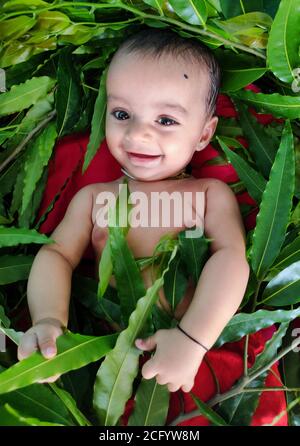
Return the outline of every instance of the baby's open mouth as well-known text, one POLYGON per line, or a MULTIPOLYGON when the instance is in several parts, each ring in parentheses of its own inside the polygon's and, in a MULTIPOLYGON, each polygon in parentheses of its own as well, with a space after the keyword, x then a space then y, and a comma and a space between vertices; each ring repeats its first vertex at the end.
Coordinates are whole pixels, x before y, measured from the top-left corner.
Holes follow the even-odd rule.
POLYGON ((131 152, 129 152, 129 156, 130 155, 140 158, 156 158, 162 156, 160 155, 155 155, 139 154, 131 152))

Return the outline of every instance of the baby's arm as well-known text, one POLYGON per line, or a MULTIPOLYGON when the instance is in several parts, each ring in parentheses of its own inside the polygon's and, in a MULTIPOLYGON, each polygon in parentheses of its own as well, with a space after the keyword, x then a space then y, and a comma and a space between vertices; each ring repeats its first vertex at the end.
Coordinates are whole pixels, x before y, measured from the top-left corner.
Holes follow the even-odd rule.
POLYGON ((67 325, 72 273, 79 262, 89 242, 92 226, 93 186, 86 186, 75 195, 71 201, 64 217, 51 236, 55 243, 43 246, 36 255, 29 276, 27 290, 28 303, 33 325, 22 337, 18 350, 18 358, 23 359, 39 348, 45 357, 50 357, 56 354, 56 339, 62 332, 62 327, 67 325))
MULTIPOLYGON (((204 222, 204 231, 206 236, 213 239, 210 245, 211 254, 202 271, 192 302, 180 321, 180 325, 184 331, 210 349, 237 310, 243 298, 247 285, 250 269, 246 257, 244 226, 235 196, 228 185, 219 180, 211 179, 207 181, 206 198, 206 206, 204 222)), ((144 350, 151 350, 156 347, 156 353, 144 366, 142 372, 144 378, 149 379, 155 376, 159 384, 168 384, 169 391, 177 391, 181 386, 183 391, 190 391, 193 386, 194 379, 205 352, 203 348, 176 328, 169 330, 160 330, 143 342, 136 341, 136 346, 144 350)))

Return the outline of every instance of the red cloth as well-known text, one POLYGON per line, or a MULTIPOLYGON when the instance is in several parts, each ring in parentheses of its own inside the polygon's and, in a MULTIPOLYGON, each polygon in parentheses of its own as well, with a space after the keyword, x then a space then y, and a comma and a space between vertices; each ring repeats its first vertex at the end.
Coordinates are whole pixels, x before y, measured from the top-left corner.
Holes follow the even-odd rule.
MULTIPOLYGON (((245 338, 237 342, 228 343, 217 349, 213 349, 208 352, 202 362, 195 379, 195 384, 191 392, 196 396, 205 402, 212 398, 216 393, 217 389, 215 384, 214 375, 216 376, 220 386, 220 393, 228 391, 243 374, 243 357, 245 338)), ((276 416, 286 409, 286 405, 284 392, 280 391, 266 391, 261 394, 258 405, 252 418, 251 426, 260 426, 264 424, 270 424, 276 416)), ((276 328, 273 326, 262 330, 249 336, 248 351, 248 368, 252 367, 255 361, 255 356, 262 352, 266 341, 271 338, 276 328)), ((187 393, 180 391, 171 393, 169 408, 167 419, 167 425, 171 422, 180 415, 180 396, 184 402, 184 412, 188 413, 195 410, 196 406, 191 396, 187 393)), ((180 423, 177 426, 206 426, 211 423, 203 416, 197 416, 180 423)), ((132 398, 127 403, 125 411, 122 419, 122 424, 126 425, 129 417, 134 407, 134 399, 132 398)), ((277 387, 282 385, 280 381, 270 372, 265 381, 265 387, 277 387)), ((287 417, 286 412, 281 419, 274 425, 278 426, 287 426, 287 417)), ((272 368, 273 372, 278 376, 280 376, 277 363, 272 368)))
MULTIPOLYGON (((54 156, 50 162, 48 179, 43 198, 37 218, 42 216, 51 202, 60 191, 59 197, 39 229, 42 233, 51 233, 62 219, 71 199, 80 188, 92 183, 114 181, 122 175, 121 167, 110 153, 105 141, 101 145, 90 165, 84 175, 80 174, 89 137, 88 133, 69 136, 62 139, 56 146, 54 156)), ((230 389, 243 373, 243 350, 244 338, 238 342, 227 344, 218 349, 214 349, 208 352, 206 356, 218 379, 222 393, 230 389)), ((215 158, 220 154, 209 144, 203 151, 196 152, 191 162, 192 174, 195 178, 206 177, 218 178, 227 183, 238 181, 238 177, 232 165, 228 164, 208 166, 204 163, 215 158)), ((262 392, 258 406, 252 419, 251 425, 260 425, 272 422, 273 418, 286 409, 285 393, 281 391, 262 392)), ((216 391, 213 375, 204 360, 199 369, 192 392, 204 401, 210 399, 216 391)), ((256 355, 262 351, 266 342, 272 335, 275 327, 271 327, 250 335, 248 367, 252 366, 256 355)), ((195 409, 192 398, 186 393, 179 391, 171 394, 168 418, 168 423, 178 416, 179 406, 179 392, 183 395, 185 406, 185 413, 195 409)), ((255 202, 246 191, 236 195, 238 202, 252 205, 253 209, 244 221, 247 230, 254 228, 258 207, 255 202)), ((219 95, 217 106, 217 115, 225 118, 238 116, 230 99, 224 95, 219 95)), ((207 425, 210 423, 204 417, 199 416, 181 424, 185 425, 207 425)), ((257 114, 254 110, 250 110, 264 126, 275 119, 270 115, 257 114)), ((280 381, 270 372, 266 380, 266 386, 280 386, 280 381)), ((123 419, 125 425, 135 401, 131 399, 127 404, 123 419)), ((84 257, 94 259, 91 244, 86 251, 84 257)), ((286 413, 275 425, 287 425, 286 413)), ((280 377, 277 363, 272 368, 276 375, 280 377)), ((243 138, 239 138, 240 142, 247 148, 247 141, 243 138)), ((253 91, 258 91, 256 87, 249 86, 253 91)))

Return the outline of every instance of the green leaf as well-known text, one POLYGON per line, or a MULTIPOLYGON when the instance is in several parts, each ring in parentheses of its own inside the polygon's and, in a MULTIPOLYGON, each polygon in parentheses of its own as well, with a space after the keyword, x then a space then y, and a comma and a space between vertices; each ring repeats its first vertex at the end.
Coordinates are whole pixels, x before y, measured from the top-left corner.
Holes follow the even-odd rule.
POLYGON ((0 116, 8 115, 17 112, 21 111, 29 107, 45 96, 50 89, 55 85, 55 81, 49 77, 45 76, 39 77, 34 77, 22 84, 11 87, 10 91, 7 92, 0 95, 0 116))
POLYGON ((46 386, 42 386, 38 384, 34 384, 23 389, 17 390, 4 395, 0 395, 0 405, 8 404, 21 413, 25 417, 44 419, 42 420, 53 423, 58 423, 69 426, 74 425, 74 423, 68 411, 59 398, 46 386))
POLYGON ((22 244, 36 243, 39 244, 46 244, 55 243, 52 239, 43 234, 38 233, 35 229, 27 229, 11 227, 8 228, 4 227, 0 227, 0 247, 15 246, 22 244))
POLYGON ((264 130, 264 126, 258 123, 256 118, 249 112, 248 108, 241 102, 237 101, 236 105, 239 116, 239 121, 243 130, 243 134, 249 143, 248 151, 250 152, 254 159, 258 168, 265 178, 269 178, 270 171, 274 161, 279 144, 276 138, 272 137, 264 130))
MULTIPOLYGON (((124 178, 123 183, 119 189, 119 193, 114 205, 111 207, 109 202, 108 215, 108 227, 114 226, 122 222, 122 230, 125 237, 129 231, 128 216, 129 212, 132 207, 128 200, 127 192, 128 190, 128 182, 127 178, 124 178)), ((99 264, 99 276, 98 297, 102 298, 108 285, 113 272, 113 266, 111 258, 111 253, 110 232, 103 250, 99 264)))
POLYGON ((180 255, 178 255, 174 260, 170 266, 169 271, 165 274, 164 288, 164 292, 167 299, 171 306, 173 312, 183 297, 187 287, 188 283, 188 279, 185 274, 185 272, 182 267, 180 255))
POLYGON ((135 404, 133 412, 128 421, 128 426, 163 426, 165 425, 168 412, 170 394, 167 386, 158 384, 155 378, 148 380, 142 379, 135 397, 135 404))
POLYGON ((29 417, 25 417, 9 405, 9 404, 5 404, 5 406, 0 408, 0 425, 5 426, 62 426, 62 424, 46 422, 36 418, 29 417))
POLYGON ((20 169, 20 167, 22 163, 24 155, 20 155, 17 159, 10 164, 2 173, 2 174, 0 178, 0 185, 1 195, 4 196, 8 193, 11 192, 16 181, 16 178, 20 169))
POLYGON ((157 10, 161 16, 163 16, 163 12, 164 0, 143 0, 143 2, 157 10))
POLYGON ((196 238, 186 236, 187 231, 183 231, 178 234, 178 236, 180 251, 182 258, 187 270, 191 276, 195 285, 197 284, 202 270, 209 256, 209 247, 208 240, 203 236, 196 238))
POLYGON ((55 384, 51 383, 50 386, 53 392, 56 394, 60 401, 60 407, 65 407, 70 413, 76 421, 80 426, 89 426, 91 425, 89 421, 78 408, 75 401, 69 393, 65 390, 60 388, 55 384))
POLYGON ((16 282, 20 280, 24 280, 27 279, 33 262, 34 256, 18 255, 5 255, 0 257, 0 285, 16 282))
MULTIPOLYGON (((243 53, 237 54, 230 50, 225 50, 222 48, 214 51, 214 54, 218 61, 221 68, 222 75, 221 84, 221 92, 229 92, 238 90, 250 84, 261 77, 266 72, 267 68, 262 60, 249 54, 243 53)), ((224 38, 231 39, 230 35, 224 38)))
POLYGON ((128 246, 128 245, 121 229, 117 227, 109 227, 110 238, 109 236, 110 244, 110 248, 112 257, 114 276, 115 276, 122 314, 125 325, 127 325, 130 315, 136 306, 138 299, 145 295, 146 292, 144 284, 138 268, 132 253, 128 246))
POLYGON ((300 308, 293 310, 275 310, 271 311, 265 310, 259 310, 251 314, 245 313, 238 313, 232 318, 224 329, 214 345, 214 348, 218 348, 228 342, 233 342, 237 341, 248 334, 256 332, 263 328, 269 327, 275 323, 282 323, 291 321, 300 316, 300 308))
POLYGON ((38 19, 37 23, 35 27, 35 31, 39 30, 46 31, 47 34, 58 34, 64 29, 71 23, 70 19, 67 15, 62 13, 58 11, 49 11, 45 11, 39 12, 38 19))
MULTIPOLYGON (((0 326, 9 327, 10 325, 10 321, 5 314, 4 308, 0 305, 0 326)), ((2 333, 0 333, 0 336, 2 336, 2 333)))
MULTIPOLYGON (((24 167, 24 162, 21 168, 20 168, 18 173, 15 179, 15 182, 11 204, 9 211, 10 214, 13 215, 20 210, 22 201, 23 189, 24 178, 25 174, 24 167)), ((30 148, 27 148, 26 152, 25 150, 25 154, 26 156, 29 149, 30 148)))
POLYGON ((273 114, 274 116, 282 118, 295 119, 300 117, 300 97, 294 96, 281 95, 277 93, 269 94, 259 93, 255 93, 251 91, 247 90, 232 93, 232 97, 240 99, 257 108, 262 111, 273 114))
MULTIPOLYGON (((220 412, 223 416, 226 415, 226 419, 229 421, 230 425, 239 426, 246 426, 250 425, 254 413, 258 406, 260 396, 262 392, 258 391, 256 392, 243 392, 221 403, 219 407, 220 412)), ((276 356, 278 348, 282 345, 282 339, 286 332, 289 322, 282 324, 269 341, 266 342, 263 352, 256 356, 254 365, 248 370, 249 377, 252 375, 271 361, 276 356)), ((264 387, 265 379, 269 372, 268 370, 253 379, 247 387, 247 389, 254 389, 257 387, 264 387)), ((242 377, 239 382, 243 379, 242 377)))
POLYGON ((284 240, 286 229, 289 221, 289 217, 294 189, 295 162, 294 158, 293 137, 290 124, 288 120, 283 131, 280 145, 273 165, 271 170, 270 177, 263 194, 260 210, 257 216, 256 225, 253 235, 253 242, 250 253, 250 258, 252 269, 258 278, 262 278, 273 263, 279 253, 284 240))
MULTIPOLYGON (((229 425, 238 426, 249 426, 253 415, 254 414, 259 402, 259 398, 261 394, 261 390, 256 392, 242 392, 224 401, 219 404, 218 411, 227 421, 229 425)), ((265 381, 268 371, 266 371, 255 379, 250 382, 248 386, 249 389, 254 389, 258 387, 260 388, 264 386, 265 381)))
POLYGON ((37 72, 37 67, 42 67, 54 57, 54 54, 49 54, 45 51, 39 54, 33 55, 30 59, 8 67, 6 70, 7 84, 7 88, 11 88, 13 85, 22 83, 26 80, 34 76, 37 72))
POLYGON ((283 338, 287 331, 290 322, 285 322, 280 325, 277 331, 273 334, 272 338, 266 342, 264 350, 260 354, 256 356, 255 361, 253 365, 250 370, 251 374, 256 373, 260 369, 270 362, 275 359, 279 348, 281 347, 283 338))
POLYGON ((198 1, 190 0, 169 0, 169 3, 177 15, 186 22, 195 25, 205 26, 206 21, 208 16, 207 6, 204 0, 196 0, 198 1))
POLYGON ((60 54, 58 59, 57 80, 56 105, 57 115, 57 127, 58 137, 64 134, 71 132, 74 126, 78 120, 80 115, 81 99, 81 93, 79 77, 77 73, 76 68, 72 54, 71 55, 72 48, 66 47, 60 54))
POLYGON ((24 169, 25 173, 24 180, 24 185, 21 212, 22 215, 29 204, 36 189, 36 184, 41 177, 45 166, 47 166, 55 144, 57 136, 55 123, 50 123, 47 127, 43 129, 30 148, 28 155, 25 161, 24 169))
POLYGON ((269 34, 267 49, 267 58, 269 67, 278 78, 287 83, 292 83, 295 77, 292 71, 300 66, 299 48, 300 44, 300 36, 298 31, 300 20, 300 4, 298 0, 281 0, 279 7, 269 34))
POLYGON ((9 41, 13 39, 17 39, 26 33, 34 26, 36 22, 35 18, 24 15, 9 19, 2 20, 0 30, 0 41, 9 41))
POLYGON ((164 276, 177 252, 177 244, 172 253, 167 267, 159 278, 147 290, 145 296, 139 299, 135 311, 131 314, 128 327, 120 333, 114 349, 107 355, 97 374, 94 390, 94 407, 101 425, 111 426, 115 425, 122 414, 126 403, 130 397, 132 392, 132 383, 138 372, 138 360, 139 356, 142 352, 133 346, 135 340, 143 328, 158 297, 158 291, 164 283, 164 276))
POLYGON ((227 424, 225 420, 213 410, 206 404, 197 397, 195 396, 191 393, 192 398, 194 401, 200 413, 201 414, 207 418, 213 425, 220 426, 227 426, 227 424))
POLYGON ((217 134, 220 136, 234 137, 239 136, 242 134, 242 130, 238 123, 237 123, 236 119, 232 118, 226 118, 219 117, 217 128, 217 134))
POLYGON ((277 275, 269 282, 264 290, 261 303, 273 306, 284 306, 294 304, 300 302, 300 261, 298 261, 293 263, 283 270, 277 275))
POLYGON ((221 138, 217 138, 218 142, 225 153, 229 161, 233 166, 237 173, 240 179, 246 187, 248 192, 253 199, 259 204, 266 186, 266 180, 255 170, 242 158, 238 155, 232 150, 228 148, 221 138))
MULTIPOLYGON (((7 328, 3 326, 2 327, 0 323, 0 332, 2 332, 3 333, 17 345, 19 345, 20 339, 23 334, 23 332, 17 332, 13 329, 7 328)), ((3 320, 0 322, 6 322, 5 320, 3 321, 3 320)))
POLYGON ((95 104, 93 116, 91 126, 91 132, 86 152, 83 166, 82 173, 84 173, 97 151, 105 135, 105 131, 104 128, 105 124, 106 102, 106 81, 107 73, 108 69, 106 68, 103 72, 101 77, 98 95, 95 104))
MULTIPOLYGON (((58 44, 61 45, 72 44, 77 46, 83 44, 87 42, 94 37, 97 31, 100 34, 104 33, 105 27, 94 28, 83 25, 79 23, 73 23, 66 28, 61 31, 57 39, 58 44)), ((75 11, 75 9, 72 10, 75 11)))
POLYGON ((25 387, 39 380, 43 380, 52 376, 80 368, 103 357, 113 348, 117 336, 116 334, 98 337, 92 336, 86 336, 67 332, 57 339, 57 355, 50 359, 45 359, 40 352, 33 353, 30 357, 24 359, 0 374, 0 394, 6 393, 18 389, 25 387))
MULTIPOLYGON (((284 385, 289 388, 300 388, 300 361, 295 360, 295 353, 299 352, 299 345, 296 349, 289 351, 289 353, 282 357, 280 363, 281 361, 282 378, 284 385)), ((288 411, 288 426, 300 426, 300 406, 299 404, 292 410, 288 411)), ((299 328, 293 328, 291 323, 286 335, 283 341, 283 346, 284 348, 289 346, 292 338, 299 335, 299 328)), ((286 398, 288 407, 295 397, 299 397, 299 392, 296 391, 292 392, 286 392, 286 398)))
POLYGON ((263 9, 263 0, 244 0, 240 1, 224 0, 220 0, 220 4, 222 12, 226 18, 236 17, 237 16, 241 14, 245 14, 246 12, 255 11, 262 11, 263 9))
POLYGON ((99 300, 103 297, 108 285, 113 272, 113 266, 111 258, 110 245, 109 239, 107 239, 106 243, 102 252, 101 257, 99 264, 99 276, 98 295, 99 300))
POLYGON ((287 267, 293 263, 300 260, 300 236, 298 236, 295 240, 283 248, 279 255, 276 259, 273 266, 274 270, 276 270, 280 271, 287 267))
POLYGON ((43 172, 41 177, 38 181, 36 187, 35 193, 33 194, 29 204, 26 208, 23 214, 19 213, 18 217, 18 226, 25 228, 30 228, 33 224, 36 218, 36 214, 38 213, 40 205, 42 201, 44 192, 46 187, 48 176, 48 167, 47 165, 43 172))
POLYGON ((13 137, 4 144, 5 148, 9 149, 14 148, 20 144, 23 140, 25 135, 31 132, 51 111, 53 107, 53 93, 49 93, 46 97, 39 100, 29 109, 17 128, 17 131, 13 137))
MULTIPOLYGON (((24 8, 24 2, 19 0, 8 0, 10 1, 6 1, 2 7, 4 11, 9 12, 7 11, 23 10, 24 8)), ((26 0, 26 8, 35 10, 36 8, 41 7, 46 7, 50 4, 42 0, 26 0)))
POLYGON ((106 320, 111 323, 116 323, 121 326, 121 313, 119 304, 116 302, 115 297, 118 291, 114 288, 109 286, 104 296, 98 300, 97 293, 98 282, 92 278, 80 276, 75 273, 72 277, 72 295, 86 308, 95 316, 106 320))
POLYGON ((239 90, 257 80, 263 76, 267 70, 267 68, 254 67, 244 68, 238 68, 231 67, 233 68, 227 68, 222 70, 222 81, 221 92, 230 92, 239 90))

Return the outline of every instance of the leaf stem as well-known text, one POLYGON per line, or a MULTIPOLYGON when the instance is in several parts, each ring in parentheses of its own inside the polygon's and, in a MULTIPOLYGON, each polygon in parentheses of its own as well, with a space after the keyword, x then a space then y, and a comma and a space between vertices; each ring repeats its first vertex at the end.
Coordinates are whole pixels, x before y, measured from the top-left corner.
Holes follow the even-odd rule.
MULTIPOLYGON (((121 2, 111 3, 105 3, 99 4, 87 2, 67 2, 58 4, 55 3, 45 8, 37 9, 33 11, 18 11, 4 15, 0 19, 0 21, 23 14, 36 14, 53 9, 70 8, 78 6, 89 7, 94 9, 114 9, 119 8, 130 12, 143 19, 143 21, 148 19, 157 20, 177 26, 182 29, 185 30, 214 39, 220 42, 224 45, 228 45, 232 47, 254 55, 265 60, 266 60, 266 55, 261 52, 242 44, 227 39, 219 35, 197 26, 190 25, 175 19, 168 17, 164 17, 160 15, 148 14, 135 8, 121 2)), ((107 27, 111 24, 107 23, 107 27)))
POLYGON ((263 282, 263 279, 262 279, 258 281, 257 286, 255 293, 255 294, 251 310, 251 312, 252 314, 255 310, 258 302, 257 301, 259 291, 261 283, 263 282))
POLYGON ((249 334, 247 334, 245 339, 244 352, 244 377, 247 377, 248 375, 248 350, 249 338, 249 334))
POLYGON ((31 138, 43 128, 47 125, 47 123, 51 121, 56 114, 56 110, 54 110, 48 114, 46 118, 42 121, 30 132, 28 134, 15 149, 4 161, 0 166, 0 172, 17 156, 31 139, 31 138))
MULTIPOLYGON (((259 369, 254 373, 242 378, 238 384, 230 389, 229 391, 222 394, 218 394, 206 403, 210 407, 212 407, 219 403, 239 394, 243 392, 258 391, 259 388, 252 389, 248 389, 247 386, 250 382, 254 380, 260 375, 269 369, 279 360, 300 344, 300 337, 292 341, 292 343, 289 346, 282 350, 280 352, 276 357, 264 366, 259 369)), ((197 409, 190 412, 179 416, 168 425, 172 426, 176 426, 177 424, 190 419, 194 417, 202 415, 200 411, 197 409)), ((265 388, 260 389, 260 391, 267 391, 272 389, 274 391, 280 390, 289 391, 296 391, 293 389, 287 388, 283 387, 265 388)))

